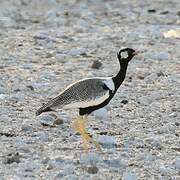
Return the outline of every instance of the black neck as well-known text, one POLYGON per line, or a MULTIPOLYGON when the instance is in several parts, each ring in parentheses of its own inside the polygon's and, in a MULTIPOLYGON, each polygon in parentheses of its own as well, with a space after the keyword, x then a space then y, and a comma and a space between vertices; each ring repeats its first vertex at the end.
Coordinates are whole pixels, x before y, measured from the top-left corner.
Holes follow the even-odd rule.
POLYGON ((121 63, 120 65, 120 69, 117 75, 112 78, 114 82, 115 86, 115 90, 117 90, 124 80, 125 78, 127 69, 128 63, 121 63))

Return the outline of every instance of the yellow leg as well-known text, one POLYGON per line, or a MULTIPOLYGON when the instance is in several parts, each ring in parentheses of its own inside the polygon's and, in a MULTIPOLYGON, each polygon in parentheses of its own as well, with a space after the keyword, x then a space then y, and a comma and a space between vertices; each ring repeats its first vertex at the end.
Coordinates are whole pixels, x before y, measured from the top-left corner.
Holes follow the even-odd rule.
POLYGON ((94 144, 99 151, 102 151, 100 146, 94 139, 90 137, 85 128, 86 127, 87 117, 88 116, 81 116, 76 119, 74 121, 72 125, 72 127, 74 130, 75 131, 81 134, 83 141, 84 148, 87 153, 88 150, 88 146, 87 142, 90 142, 94 144))

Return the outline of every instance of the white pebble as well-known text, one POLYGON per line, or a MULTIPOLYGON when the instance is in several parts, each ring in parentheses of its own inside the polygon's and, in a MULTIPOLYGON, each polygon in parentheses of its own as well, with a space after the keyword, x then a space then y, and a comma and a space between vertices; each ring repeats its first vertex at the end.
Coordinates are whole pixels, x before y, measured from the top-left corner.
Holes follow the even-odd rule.
POLYGON ((93 112, 93 113, 95 117, 96 118, 100 120, 105 120, 106 121, 108 116, 108 112, 106 108, 103 108, 99 109, 93 112))
POLYGON ((52 118, 54 117, 47 115, 49 114, 43 113, 45 114, 40 114, 42 115, 38 116, 38 118, 41 124, 46 125, 53 126, 55 118, 52 118))
POLYGON ((97 141, 105 147, 110 148, 111 148, 116 145, 116 139, 114 137, 106 135, 101 135, 100 137, 99 135, 97 141))
POLYGON ((80 163, 82 164, 89 165, 94 165, 95 167, 96 163, 100 162, 98 161, 102 161, 101 160, 98 154, 94 153, 89 153, 87 154, 82 154, 80 159, 80 163))
POLYGON ((176 157, 175 162, 175 167, 176 169, 180 170, 180 157, 176 157))
POLYGON ((124 172, 123 175, 122 179, 125 180, 137 180, 137 179, 136 175, 128 172, 124 172))

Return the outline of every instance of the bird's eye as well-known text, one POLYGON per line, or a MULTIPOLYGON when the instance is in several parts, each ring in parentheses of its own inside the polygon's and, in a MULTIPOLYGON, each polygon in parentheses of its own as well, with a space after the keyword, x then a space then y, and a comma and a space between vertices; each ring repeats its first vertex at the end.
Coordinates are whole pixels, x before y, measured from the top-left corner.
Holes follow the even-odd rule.
POLYGON ((125 59, 128 58, 128 52, 126 51, 122 52, 121 53, 121 58, 125 59))

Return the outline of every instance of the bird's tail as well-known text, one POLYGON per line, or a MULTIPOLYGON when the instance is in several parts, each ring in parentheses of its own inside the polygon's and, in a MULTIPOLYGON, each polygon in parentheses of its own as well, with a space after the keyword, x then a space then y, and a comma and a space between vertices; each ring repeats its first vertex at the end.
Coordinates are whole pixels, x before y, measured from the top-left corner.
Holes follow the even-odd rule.
POLYGON ((36 111, 36 116, 37 116, 44 112, 53 111, 49 106, 43 105, 45 106, 43 106, 36 111))

